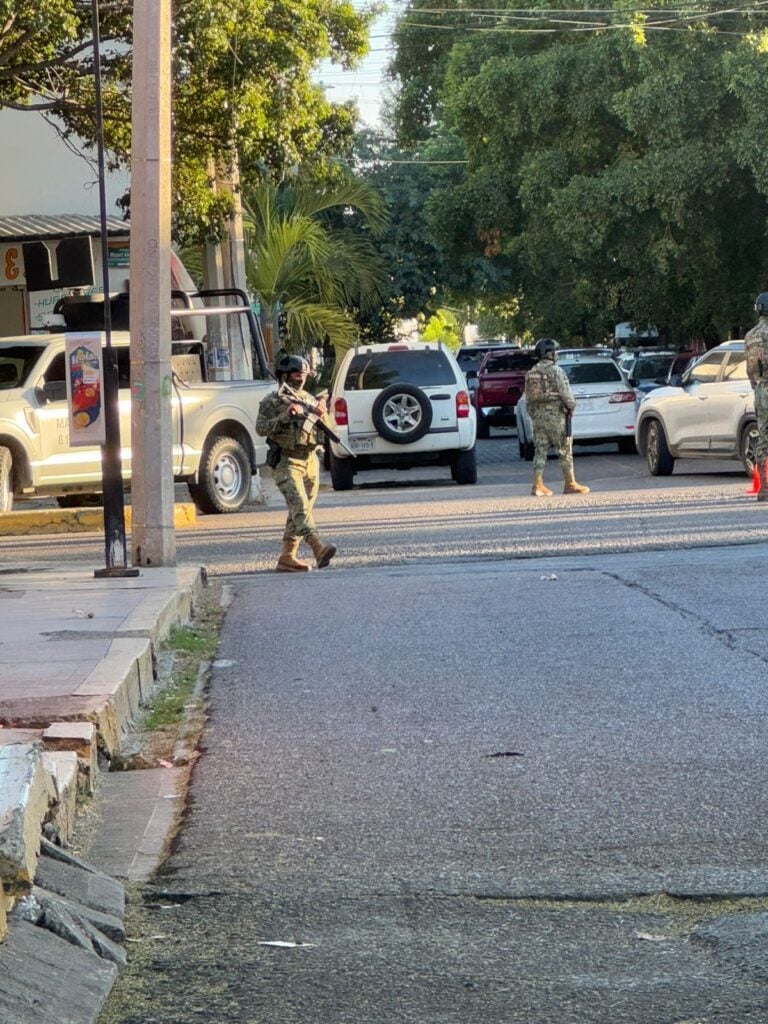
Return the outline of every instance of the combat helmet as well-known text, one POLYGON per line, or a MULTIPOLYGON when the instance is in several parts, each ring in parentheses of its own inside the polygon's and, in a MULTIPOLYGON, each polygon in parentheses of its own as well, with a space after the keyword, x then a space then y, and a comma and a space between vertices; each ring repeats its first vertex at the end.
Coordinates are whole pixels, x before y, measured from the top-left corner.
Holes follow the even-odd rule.
POLYGON ((538 340, 534 348, 534 353, 539 360, 547 358, 555 359, 559 346, 557 342, 551 338, 543 338, 538 340))
POLYGON ((275 365, 275 372, 278 379, 291 373, 297 372, 302 373, 309 373, 310 368, 307 360, 297 355, 285 354, 279 357, 275 365))
POLYGON ((762 292, 757 297, 755 301, 754 308, 759 316, 768 316, 768 292, 762 292))

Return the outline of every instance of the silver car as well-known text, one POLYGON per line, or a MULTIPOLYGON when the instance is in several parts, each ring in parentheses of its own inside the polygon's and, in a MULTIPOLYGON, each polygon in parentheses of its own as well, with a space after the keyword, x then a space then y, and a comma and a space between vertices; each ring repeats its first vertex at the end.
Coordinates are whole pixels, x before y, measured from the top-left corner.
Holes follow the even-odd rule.
POLYGON ((747 375, 744 341, 734 340, 722 344, 697 359, 682 376, 672 377, 669 386, 658 387, 643 398, 638 408, 635 436, 639 451, 645 456, 649 472, 655 476, 666 476, 673 472, 675 460, 681 458, 713 458, 741 460, 748 476, 753 475, 756 426, 753 390, 747 375))

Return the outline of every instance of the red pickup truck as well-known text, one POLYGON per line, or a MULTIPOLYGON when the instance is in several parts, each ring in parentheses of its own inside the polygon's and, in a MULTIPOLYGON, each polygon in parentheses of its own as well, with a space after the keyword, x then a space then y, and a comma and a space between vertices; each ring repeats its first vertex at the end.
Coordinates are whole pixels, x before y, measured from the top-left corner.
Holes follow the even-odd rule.
POLYGON ((475 394, 475 402, 477 413, 477 437, 482 438, 489 438, 491 426, 510 426, 516 423, 515 411, 517 403, 523 392, 526 373, 537 362, 532 351, 518 350, 493 350, 485 356, 478 373, 478 384, 475 394))

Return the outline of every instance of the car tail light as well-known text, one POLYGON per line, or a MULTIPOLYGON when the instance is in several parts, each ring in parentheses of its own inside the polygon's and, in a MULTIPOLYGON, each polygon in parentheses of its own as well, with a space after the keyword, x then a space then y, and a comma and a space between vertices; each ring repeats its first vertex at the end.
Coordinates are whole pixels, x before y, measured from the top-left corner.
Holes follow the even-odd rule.
POLYGON ((613 394, 609 400, 609 404, 626 403, 635 401, 635 393, 632 391, 621 391, 613 394))
POLYGON ((333 413, 335 421, 338 426, 348 426, 348 410, 346 400, 343 398, 337 398, 334 403, 333 413))
POLYGON ((457 418, 466 418, 469 416, 470 404, 470 399, 468 393, 465 391, 459 391, 456 396, 456 410, 457 418))
POLYGON ((393 344, 388 346, 388 351, 408 351, 410 347, 406 344, 393 344))

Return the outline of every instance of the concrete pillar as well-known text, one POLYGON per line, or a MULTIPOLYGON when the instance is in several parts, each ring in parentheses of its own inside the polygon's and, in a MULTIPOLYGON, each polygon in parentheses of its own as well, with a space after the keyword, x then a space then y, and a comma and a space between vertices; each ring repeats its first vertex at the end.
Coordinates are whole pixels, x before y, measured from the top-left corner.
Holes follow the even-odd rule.
POLYGON ((172 463, 170 280, 171 250, 171 183, 170 116, 171 0, 134 0, 132 161, 131 178, 131 309, 130 316, 132 371, 132 562, 142 567, 175 565, 174 490, 172 463))

